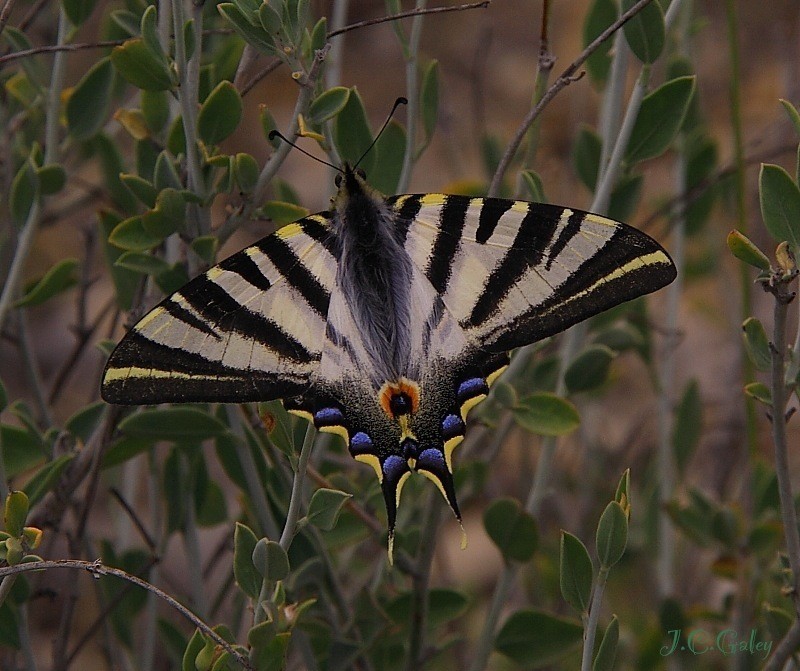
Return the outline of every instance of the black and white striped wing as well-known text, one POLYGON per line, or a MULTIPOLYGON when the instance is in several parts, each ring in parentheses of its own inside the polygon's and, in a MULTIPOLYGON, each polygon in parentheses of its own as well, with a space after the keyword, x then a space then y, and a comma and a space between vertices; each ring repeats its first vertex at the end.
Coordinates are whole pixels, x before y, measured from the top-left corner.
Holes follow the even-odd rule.
POLYGON ((323 346, 328 307, 335 284, 337 265, 330 243, 330 222, 325 213, 299 220, 223 261, 172 294, 139 321, 119 344, 107 363, 101 390, 105 401, 121 404, 142 404, 168 402, 239 402, 269 400, 303 393, 319 363, 323 346))
POLYGON ((421 269, 474 345, 485 351, 500 353, 545 338, 612 307, 665 286, 675 278, 676 270, 670 258, 656 241, 635 228, 595 214, 552 205, 509 200, 432 194, 399 196, 389 200, 399 219, 400 234, 405 236, 405 248, 415 265, 421 269))

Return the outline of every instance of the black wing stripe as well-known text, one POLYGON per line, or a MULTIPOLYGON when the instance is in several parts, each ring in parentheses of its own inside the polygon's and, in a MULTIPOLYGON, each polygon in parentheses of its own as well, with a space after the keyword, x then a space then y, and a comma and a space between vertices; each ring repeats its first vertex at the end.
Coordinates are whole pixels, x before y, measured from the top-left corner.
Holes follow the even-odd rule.
POLYGON ((485 199, 479 215, 479 222, 475 237, 478 244, 485 244, 492 236, 501 218, 512 206, 514 201, 506 199, 485 199))
POLYGON ((205 321, 199 318, 194 314, 171 299, 167 299, 160 305, 170 316, 204 333, 213 337, 217 340, 221 340, 221 336, 205 321))
POLYGON ((299 342, 292 336, 281 329, 277 324, 250 310, 237 301, 215 282, 207 280, 191 287, 193 291, 182 294, 193 309, 223 331, 234 332, 260 343, 284 357, 297 362, 307 362, 314 359, 313 355, 299 342))
POLYGON ((464 196, 447 196, 440 213, 439 221, 440 227, 429 260, 426 276, 438 293, 445 294, 451 276, 453 260, 460 246, 460 241, 466 221, 466 215, 472 199, 464 196))
POLYGON ((320 222, 317 218, 321 218, 330 221, 333 215, 330 212, 326 211, 316 214, 313 219, 311 217, 303 219, 298 222, 301 226, 304 233, 317 242, 323 245, 332 256, 336 257, 338 253, 334 238, 331 234, 330 227, 320 222))
POLYGON ((302 262, 288 243, 278 236, 271 236, 255 244, 257 248, 261 250, 290 285, 300 293, 311 308, 325 319, 327 315, 330 299, 330 294, 302 262))
POLYGON ((563 228, 548 252, 548 257, 544 268, 549 271, 555 258, 562 252, 569 243, 579 232, 585 217, 585 213, 581 212, 572 212, 568 219, 567 223, 563 228))
POLYGON ((266 277, 252 258, 245 252, 240 252, 230 257, 219 264, 219 267, 224 270, 233 272, 239 275, 246 281, 257 288, 263 291, 267 291, 272 285, 268 278, 266 277))
POLYGON ((394 196, 387 199, 387 204, 391 206, 397 214, 395 234, 398 242, 401 246, 405 245, 406 239, 411 222, 416 218, 421 208, 421 195, 411 195, 405 197, 399 209, 395 206, 398 196, 394 196))
POLYGON ((514 243, 500 263, 492 270, 482 293, 476 302, 468 321, 473 326, 481 325, 489 318, 511 289, 522 277, 528 269, 541 263, 544 252, 550 244, 559 223, 563 208, 531 203, 525 216, 522 221, 515 237, 514 243))

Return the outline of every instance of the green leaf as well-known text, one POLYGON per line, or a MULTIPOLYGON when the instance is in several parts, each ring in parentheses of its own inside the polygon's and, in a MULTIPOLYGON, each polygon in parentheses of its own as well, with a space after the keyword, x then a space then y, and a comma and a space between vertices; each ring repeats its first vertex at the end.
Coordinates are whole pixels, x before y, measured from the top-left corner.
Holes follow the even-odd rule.
POLYGON ((64 259, 50 268, 44 276, 25 292, 24 296, 14 304, 18 307, 27 306, 29 307, 39 305, 54 296, 77 284, 77 279, 75 272, 79 264, 77 259, 64 259))
POLYGON ((192 240, 190 247, 207 265, 213 265, 216 258, 216 253, 219 246, 219 240, 214 236, 200 236, 192 240))
POLYGON ((98 219, 101 230, 105 260, 110 269, 111 278, 114 285, 117 303, 121 310, 128 310, 132 307, 133 296, 140 281, 140 275, 123 268, 115 267, 115 263, 123 251, 108 242, 108 238, 120 221, 118 216, 102 209, 98 214, 98 219))
POLYGON ((158 439, 151 437, 126 437, 121 438, 116 441, 105 451, 102 464, 103 468, 110 468, 126 462, 132 459, 142 453, 150 450, 158 439))
POLYGON ((165 188, 158 194, 155 208, 142 215, 142 226, 149 235, 163 239, 182 229, 185 223, 185 200, 175 188, 165 188))
MULTIPOLYGON (((140 23, 140 33, 145 44, 152 53, 161 58, 166 58, 164 51, 159 38, 157 20, 157 11, 155 5, 149 5, 143 13, 140 23)), ((187 55, 187 61, 191 56, 187 55)))
POLYGON ((86 406, 75 412, 66 422, 64 426, 71 434, 85 443, 89 440, 90 436, 99 425, 105 411, 108 406, 102 401, 97 401, 86 406))
POLYGON ((82 25, 91 15, 96 5, 97 0, 62 0, 61 4, 65 13, 72 24, 77 27, 82 25))
POLYGON ((693 378, 687 384, 677 409, 672 435, 672 445, 678 470, 682 474, 698 444, 702 433, 702 401, 697 380, 693 378))
POLYGON ((425 144, 429 143, 435 129, 438 120, 439 100, 439 69, 437 60, 433 60, 428 63, 423 73, 420 91, 420 109, 425 140, 425 144))
POLYGON ((580 180, 592 193, 596 186, 602 149, 602 142, 598 134, 584 123, 579 130, 573 151, 573 164, 580 180))
POLYGON ((330 531, 335 527, 343 506, 353 496, 346 492, 338 490, 324 488, 320 488, 314 492, 310 501, 307 516, 308 522, 325 531, 330 531))
POLYGON ((549 435, 554 436, 565 435, 575 430, 581 421, 577 410, 574 405, 562 397, 546 392, 536 392, 521 399, 520 405, 513 409, 513 415, 516 422, 527 430, 540 435, 549 435))
POLYGON ((260 539, 256 545, 252 554, 252 560, 255 567, 259 574, 267 581, 274 582, 285 579, 289 573, 290 569, 289 559, 284 549, 276 542, 265 539, 260 539))
POLYGON ((583 628, 579 623, 571 619, 561 618, 542 611, 532 610, 522 610, 514 613, 506 621, 498 633, 494 645, 495 649, 526 668, 541 668, 555 663, 570 654, 583 638, 583 628))
MULTIPOLYGON (((428 616, 427 625, 429 629, 436 629, 457 618, 465 612, 468 604, 466 596, 460 592, 451 589, 433 588, 428 591, 428 616)), ((413 596, 411 592, 404 592, 385 605, 385 611, 392 621, 400 625, 405 625, 409 620, 412 610, 413 596)))
POLYGON ((252 556, 258 540, 253 531, 243 524, 236 522, 234 536, 233 570, 235 579, 241 590, 252 599, 257 599, 260 593, 262 582, 262 577, 254 566, 252 556))
POLYGON ((155 187, 159 192, 167 188, 181 190, 183 186, 177 170, 167 151, 161 151, 156 161, 153 173, 153 182, 155 187))
POLYGON ((4 504, 4 530, 11 536, 16 538, 22 535, 29 509, 29 499, 26 493, 22 491, 10 491, 6 497, 4 504))
MULTIPOLYGON (((657 60, 663 50, 666 37, 663 11, 658 0, 653 0, 626 23, 623 28, 626 39, 633 53, 645 64, 652 64, 657 60)), ((626 11, 636 4, 636 0, 622 0, 622 12, 626 11)))
MULTIPOLYGON (((311 104, 306 119, 312 126, 317 126, 337 115, 345 107, 351 91, 347 87, 336 86, 325 91, 318 96, 311 104)), ((264 7, 269 6, 265 4, 264 7)))
POLYGON ((571 361, 564 374, 564 380, 570 393, 584 392, 594 390, 603 385, 607 380, 611 362, 616 356, 615 352, 604 345, 593 344, 588 347, 571 361))
POLYGON ((221 3, 216 6, 220 14, 231 23, 235 31, 249 44, 265 53, 272 54, 277 54, 272 37, 267 33, 263 29, 260 25, 257 27, 249 21, 245 14, 234 3, 221 3))
POLYGON ((669 147, 680 129, 695 90, 695 77, 680 77, 667 82, 654 91, 644 97, 632 131, 625 158, 632 164, 659 156, 669 147))
POLYGON ((788 117, 792 124, 796 133, 800 136, 800 114, 795 106, 790 101, 783 99, 778 99, 786 112, 788 117))
POLYGON ((63 167, 59 164, 48 164, 36 169, 36 176, 39 183, 39 188, 42 195, 51 195, 59 192, 66 185, 66 173, 63 167))
POLYGON ((375 165, 375 151, 364 156, 373 139, 362 100, 357 89, 353 88, 344 107, 334 120, 334 126, 333 139, 342 160, 353 166, 364 155, 361 165, 368 177, 375 165))
POLYGON ((122 420, 119 425, 119 429, 130 436, 156 437, 165 440, 201 440, 220 435, 226 432, 227 428, 222 422, 203 411, 193 407, 186 406, 143 410, 122 420))
POLYGON ((761 383, 755 382, 744 385, 744 390, 747 395, 768 406, 772 407, 772 400, 770 388, 761 383))
POLYGON ((154 236, 147 232, 144 227, 141 215, 137 215, 121 222, 115 226, 108 238, 109 242, 113 245, 123 250, 140 251, 145 251, 151 249, 162 242, 163 238, 158 236, 154 236))
POLYGON ((114 70, 110 58, 103 58, 90 68, 77 84, 67 101, 66 108, 66 117, 69 133, 78 141, 88 139, 96 134, 107 120, 114 81, 114 70))
POLYGON ((158 191, 151 182, 137 175, 123 173, 119 175, 121 181, 140 202, 150 208, 155 207, 158 191))
POLYGON ((540 176, 537 172, 530 170, 523 170, 520 174, 532 200, 536 202, 547 202, 544 190, 543 182, 540 176))
POLYGON ((279 201, 267 201, 260 209, 260 214, 280 225, 291 223, 308 215, 309 209, 291 203, 279 201))
POLYGON ((761 322, 757 318, 749 317, 743 323, 743 331, 745 347, 749 357, 755 366, 757 370, 764 372, 770 370, 772 361, 772 355, 770 349, 769 341, 765 330, 761 322))
POLYGON ((561 534, 559 575, 561 592, 565 600, 580 613, 587 613, 590 603, 594 569, 588 551, 582 542, 575 536, 562 530, 561 534))
POLYGON ((257 10, 259 21, 263 29, 270 35, 280 35, 282 27, 281 16, 265 1, 257 10))
POLYGON ((169 121, 170 114, 168 93, 161 91, 150 91, 142 90, 140 97, 140 104, 142 113, 146 123, 151 132, 156 133, 160 133, 166 126, 169 121))
POLYGON ((148 275, 157 276, 169 270, 170 266, 166 261, 153 255, 140 252, 131 251, 123 253, 115 263, 115 266, 128 269, 144 275, 148 275))
POLYGON ((618 221, 627 221, 635 210, 641 195, 642 186, 644 181, 643 175, 638 174, 629 174, 620 178, 611 195, 609 204, 608 213, 609 217, 618 221))
POLYGON ((794 619, 790 613, 781 608, 765 603, 762 610, 767 629, 774 640, 782 640, 785 636, 792 624, 794 619))
POLYGON ((800 243, 800 190, 786 171, 781 166, 770 164, 762 164, 759 179, 759 189, 762 217, 767 230, 776 242, 788 241, 796 251, 800 243))
POLYGON ((592 667, 592 671, 613 671, 619 637, 619 622, 617 616, 613 615, 611 621, 605 631, 592 667))
POLYGON ((374 167, 368 177, 369 184, 382 193, 389 194, 396 193, 402 169, 406 147, 406 132, 404 127, 395 121, 391 121, 378 139, 373 150, 377 157, 374 167))
POLYGON ((260 169, 256 160, 253 156, 247 153, 238 153, 234 158, 233 168, 236 181, 242 193, 249 194, 254 190, 257 184, 260 173, 260 169))
POLYGON ((63 454, 37 471, 37 472, 26 484, 24 489, 30 500, 30 505, 35 505, 39 501, 54 487, 65 467, 71 462, 75 455, 73 454, 63 454))
POLYGON ((111 54, 111 61, 119 73, 131 84, 141 89, 151 91, 163 91, 172 89, 174 86, 168 65, 165 59, 157 57, 140 37, 126 41, 121 45, 114 48, 111 54))
POLYGON ((615 565, 621 558, 627 544, 628 522, 627 517, 620 503, 613 501, 608 504, 601 517, 598 524, 596 538, 598 558, 602 567, 609 568, 615 565))
POLYGON ((528 562, 532 557, 538 544, 538 535, 536 522, 532 515, 525 511, 517 500, 510 498, 495 499, 486 509, 483 518, 484 526, 489 536, 498 548, 506 561, 528 562))
POLYGON ((32 207, 39 194, 39 183, 35 167, 30 160, 25 160, 16 174, 12 182, 9 198, 9 206, 13 220, 20 225, 25 223, 32 207))
MULTIPOLYGON (((583 28, 583 47, 587 46, 613 24, 618 15, 618 9, 615 0, 594 0, 587 13, 583 28)), ((609 53, 613 45, 614 38, 612 37, 603 42, 601 46, 586 60, 585 65, 591 79, 595 84, 603 84, 607 79, 611 66, 611 59, 609 53)))
POLYGON ((182 660, 181 671, 199 671, 195 665, 195 660, 206 645, 205 639, 198 629, 195 631, 186 648, 182 660))
POLYGON ((767 257, 752 241, 737 230, 732 230, 728 235, 726 241, 728 248, 735 257, 744 262, 763 271, 770 271, 770 263, 767 257))
POLYGON ((214 89, 205 100, 200 109, 197 121, 198 134, 206 145, 213 145, 217 144, 229 136, 235 131, 241 120, 243 108, 241 97, 231 82, 222 80, 214 89))

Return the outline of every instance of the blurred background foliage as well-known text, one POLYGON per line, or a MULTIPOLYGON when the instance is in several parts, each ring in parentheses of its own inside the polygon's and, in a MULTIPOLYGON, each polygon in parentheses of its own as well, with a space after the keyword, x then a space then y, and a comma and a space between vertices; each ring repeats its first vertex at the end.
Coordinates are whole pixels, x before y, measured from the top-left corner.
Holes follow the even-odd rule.
MULTIPOLYGON (((568 63, 635 1, 534 2, 495 0, 488 6, 339 30, 347 25, 412 9, 396 1, 240 0, 218 3, 75 0, 4 0, 0 14, 0 182, 0 380, 0 494, 7 500, 0 567, 61 558, 97 560, 144 579, 190 607, 216 634, 196 630, 160 597, 112 576, 62 570, 4 577, 0 587, 0 669, 234 669, 237 654, 257 669, 752 669, 785 661, 796 646, 791 539, 786 559, 779 482, 772 458, 776 409, 776 376, 791 395, 797 380, 796 309, 788 311, 790 356, 776 368, 771 296, 753 285, 757 273, 773 289, 793 282, 791 253, 800 241, 796 108, 800 93, 799 13, 796 4, 654 0, 576 69, 576 76, 528 127, 519 126, 568 63), (371 470, 353 462, 337 438, 313 436, 278 404, 121 409, 99 402, 98 379, 113 342, 146 310, 209 265, 309 211, 324 210, 333 191, 333 171, 268 138, 274 128, 335 164, 361 156, 397 95, 409 98, 362 163, 372 184, 385 193, 437 191, 542 200, 610 214, 662 239, 680 268, 679 280, 657 295, 628 304, 518 353, 509 372, 473 416, 466 444, 457 452, 456 482, 470 546, 460 551, 459 530, 428 483, 413 477, 404 490, 393 568, 388 567, 382 494, 371 470)), ((799 437, 789 421, 788 445, 799 437)))

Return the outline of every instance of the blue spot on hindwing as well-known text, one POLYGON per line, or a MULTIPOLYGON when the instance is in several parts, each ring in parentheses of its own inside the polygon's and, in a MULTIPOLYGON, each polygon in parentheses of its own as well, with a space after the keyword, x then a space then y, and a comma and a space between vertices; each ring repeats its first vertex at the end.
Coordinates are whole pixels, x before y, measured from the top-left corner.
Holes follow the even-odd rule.
POLYGON ((425 470, 438 471, 447 470, 444 454, 439 449, 429 448, 423 451, 418 458, 417 467, 425 470))
POLYGON ((357 432, 351 437, 350 444, 351 449, 358 452, 363 452, 371 450, 373 447, 373 442, 369 436, 363 432, 357 432))
POLYGON ((487 394, 489 390, 485 379, 479 377, 466 379, 458 386, 457 397, 459 402, 462 403, 467 400, 483 394, 487 394))
POLYGON ((408 471, 408 467, 406 461, 398 455, 389 455, 383 463, 382 469, 385 477, 391 482, 396 482, 404 473, 408 471))
POLYGON ((453 414, 448 414, 442 422, 442 435, 444 440, 447 440, 455 436, 464 434, 465 426, 460 416, 453 414))
POLYGON ((314 422, 317 427, 323 426, 340 425, 344 423, 344 417, 342 412, 339 408, 331 407, 318 409, 314 415, 314 422))

